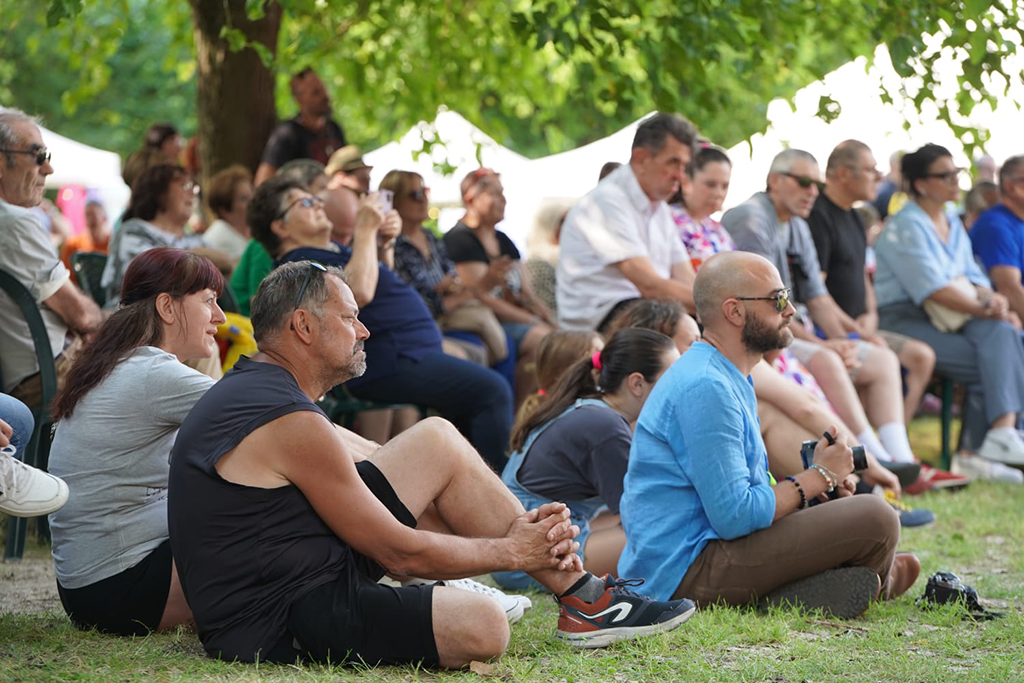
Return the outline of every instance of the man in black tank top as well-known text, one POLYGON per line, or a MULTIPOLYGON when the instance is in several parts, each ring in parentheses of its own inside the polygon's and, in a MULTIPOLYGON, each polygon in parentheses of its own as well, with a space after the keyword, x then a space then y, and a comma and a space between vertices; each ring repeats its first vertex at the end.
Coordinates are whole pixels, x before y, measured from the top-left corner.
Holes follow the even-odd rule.
POLYGON ((254 335, 262 352, 243 360, 198 402, 181 426, 172 455, 168 507, 171 543, 179 575, 206 650, 213 656, 244 661, 293 661, 299 657, 321 661, 408 662, 457 667, 503 654, 510 632, 503 608, 489 596, 435 584, 393 588, 376 582, 384 575, 454 579, 502 570, 524 570, 560 597, 559 636, 585 648, 678 626, 694 612, 691 601, 657 602, 628 591, 621 580, 595 577, 582 569, 567 508, 558 502, 527 512, 456 429, 440 418, 426 419, 381 447, 332 424, 313 401, 332 387, 366 370, 362 342, 368 335, 342 271, 306 261, 282 265, 263 281, 251 307, 254 335))

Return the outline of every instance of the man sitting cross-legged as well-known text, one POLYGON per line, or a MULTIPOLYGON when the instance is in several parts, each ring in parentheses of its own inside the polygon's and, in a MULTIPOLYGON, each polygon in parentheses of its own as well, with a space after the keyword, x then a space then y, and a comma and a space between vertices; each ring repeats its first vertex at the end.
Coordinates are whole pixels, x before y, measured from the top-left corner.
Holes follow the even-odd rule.
POLYGON ((386 573, 448 580, 500 570, 525 570, 560 598, 559 636, 581 647, 596 647, 624 638, 673 628, 689 618, 695 606, 689 601, 658 602, 633 594, 620 580, 597 578, 582 569, 568 508, 558 502, 527 512, 453 426, 438 417, 423 421, 380 447, 332 424, 313 402, 333 386, 365 371, 363 340, 369 337, 343 272, 307 260, 280 266, 262 282, 251 308, 254 335, 262 351, 251 359, 244 358, 199 401, 181 426, 171 460, 168 509, 170 536, 181 582, 207 652, 223 659, 289 661, 306 656, 318 661, 409 662, 455 667, 503 654, 509 639, 508 623, 500 606, 488 596, 438 585, 391 587, 375 583, 386 573))
POLYGON ((767 596, 772 602, 793 601, 813 608, 820 607, 839 617, 852 617, 864 611, 879 592, 887 599, 903 594, 915 581, 921 566, 913 555, 894 553, 900 534, 900 520, 879 495, 852 496, 853 451, 835 440, 835 427, 817 444, 812 468, 774 483, 768 471, 768 460, 759 429, 755 396, 749 374, 766 352, 785 347, 793 339, 789 327, 794 310, 776 267, 759 255, 724 251, 706 261, 695 278, 694 299, 705 333, 657 382, 638 418, 620 509, 627 540, 619 565, 620 574, 646 576, 645 590, 659 599, 685 593, 704 606, 720 600, 735 606, 767 596), (808 508, 808 503, 834 486, 841 498, 808 508))

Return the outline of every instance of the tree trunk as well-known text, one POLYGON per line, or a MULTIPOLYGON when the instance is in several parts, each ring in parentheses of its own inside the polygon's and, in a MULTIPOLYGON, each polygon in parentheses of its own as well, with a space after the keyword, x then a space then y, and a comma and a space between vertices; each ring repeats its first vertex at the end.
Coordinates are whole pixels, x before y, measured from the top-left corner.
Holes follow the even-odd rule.
POLYGON ((232 164, 241 164, 255 172, 270 133, 276 122, 273 74, 261 61, 256 51, 249 47, 236 52, 231 51, 227 40, 220 37, 222 28, 227 25, 242 32, 248 41, 260 43, 275 55, 282 14, 281 6, 276 2, 266 3, 264 18, 254 22, 245 17, 245 0, 190 0, 194 19, 194 31, 198 70, 197 103, 198 133, 202 167, 201 176, 204 187, 213 174, 232 164))

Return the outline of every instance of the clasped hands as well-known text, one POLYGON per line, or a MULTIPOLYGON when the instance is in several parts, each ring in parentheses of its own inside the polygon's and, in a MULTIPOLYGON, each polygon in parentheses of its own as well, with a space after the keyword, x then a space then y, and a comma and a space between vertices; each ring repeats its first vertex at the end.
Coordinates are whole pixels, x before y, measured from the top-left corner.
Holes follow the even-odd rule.
POLYGON ((529 572, 545 569, 554 569, 562 571, 582 571, 582 561, 576 553, 581 546, 575 540, 580 530, 578 526, 572 523, 569 509, 564 503, 551 502, 525 512, 514 520, 506 535, 506 539, 511 545, 512 554, 517 563, 516 569, 529 572))

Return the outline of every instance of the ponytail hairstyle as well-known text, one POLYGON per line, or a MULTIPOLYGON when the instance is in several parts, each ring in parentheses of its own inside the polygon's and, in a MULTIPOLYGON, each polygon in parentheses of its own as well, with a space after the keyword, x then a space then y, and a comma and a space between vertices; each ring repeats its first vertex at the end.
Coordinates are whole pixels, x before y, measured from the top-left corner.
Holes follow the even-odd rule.
POLYGON ((522 448, 530 432, 558 416, 578 399, 616 393, 631 374, 638 372, 649 382, 653 382, 662 369, 662 359, 666 352, 676 349, 674 343, 668 336, 651 330, 634 328, 622 330, 613 335, 602 351, 579 361, 568 370, 550 390, 543 404, 513 429, 511 440, 511 450, 516 451, 522 448))
POLYGON ((76 405, 137 347, 144 346, 156 346, 162 342, 163 325, 155 306, 155 300, 160 293, 168 293, 176 302, 185 296, 209 288, 221 295, 224 285, 222 274, 208 258, 180 249, 162 247, 147 250, 131 261, 125 274, 119 309, 102 324, 95 339, 77 358, 68 372, 63 388, 54 400, 53 419, 57 421, 71 416, 76 405))
POLYGON ((515 423, 519 426, 536 410, 544 403, 547 394, 566 371, 581 359, 588 358, 595 348, 603 345, 603 339, 596 332, 573 330, 555 330, 544 336, 538 346, 534 370, 539 390, 525 399, 518 412, 515 423))

